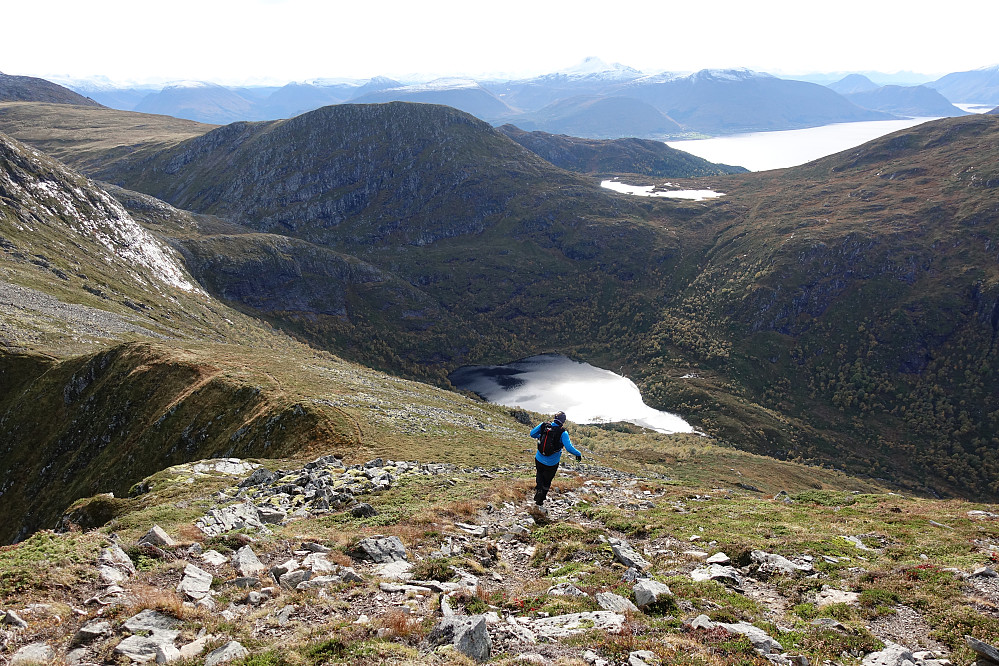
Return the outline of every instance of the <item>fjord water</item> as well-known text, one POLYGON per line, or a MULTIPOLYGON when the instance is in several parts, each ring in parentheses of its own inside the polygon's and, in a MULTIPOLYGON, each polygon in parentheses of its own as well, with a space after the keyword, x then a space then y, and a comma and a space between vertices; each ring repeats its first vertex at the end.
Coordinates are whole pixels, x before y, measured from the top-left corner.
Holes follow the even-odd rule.
POLYGON ((898 120, 840 123, 804 129, 750 133, 696 140, 670 141, 667 145, 713 162, 744 167, 752 171, 758 171, 795 166, 854 147, 887 134, 912 127, 936 118, 909 118, 898 120))
POLYGON ((570 421, 577 423, 596 423, 624 421, 663 433, 693 432, 693 428, 679 416, 653 409, 643 402, 639 389, 631 380, 611 372, 555 354, 546 354, 527 358, 505 365, 461 367, 449 376, 456 387, 474 392, 490 402, 511 407, 520 407, 545 414, 552 414, 560 410, 565 411, 570 421))

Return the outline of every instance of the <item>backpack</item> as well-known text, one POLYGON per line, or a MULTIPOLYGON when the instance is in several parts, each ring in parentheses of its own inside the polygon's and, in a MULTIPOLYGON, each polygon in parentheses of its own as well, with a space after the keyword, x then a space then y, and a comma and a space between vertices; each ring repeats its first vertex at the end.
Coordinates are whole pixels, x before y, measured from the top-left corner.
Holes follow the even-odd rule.
POLYGON ((537 448, 539 453, 545 456, 554 454, 562 449, 561 435, 565 430, 563 427, 549 423, 542 423, 537 448))

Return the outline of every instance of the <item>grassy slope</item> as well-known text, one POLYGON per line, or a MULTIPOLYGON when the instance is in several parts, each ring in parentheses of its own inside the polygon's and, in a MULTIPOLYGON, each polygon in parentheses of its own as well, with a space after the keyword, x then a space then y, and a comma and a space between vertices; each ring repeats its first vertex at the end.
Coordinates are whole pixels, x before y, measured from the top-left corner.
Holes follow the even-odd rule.
POLYGON ((797 169, 735 177, 728 182, 730 217, 716 227, 714 245, 704 256, 690 287, 665 312, 650 339, 648 363, 683 364, 702 375, 696 380, 670 380, 681 372, 662 372, 646 386, 661 404, 703 412, 715 433, 729 424, 711 406, 719 401, 733 404, 728 414, 749 416, 758 431, 742 442, 760 451, 838 461, 854 469, 892 476, 904 471, 908 482, 945 491, 996 493, 997 461, 992 454, 997 413, 995 374, 995 315, 999 292, 995 247, 999 240, 995 202, 998 123, 982 117, 933 122, 797 169), (743 397, 764 407, 754 417, 737 405, 743 397))
POLYGON ((208 132, 216 126, 165 116, 122 111, 101 107, 89 107, 31 102, 0 102, 0 130, 84 172, 110 160, 127 160, 135 153, 150 149, 162 150, 182 141, 208 132))

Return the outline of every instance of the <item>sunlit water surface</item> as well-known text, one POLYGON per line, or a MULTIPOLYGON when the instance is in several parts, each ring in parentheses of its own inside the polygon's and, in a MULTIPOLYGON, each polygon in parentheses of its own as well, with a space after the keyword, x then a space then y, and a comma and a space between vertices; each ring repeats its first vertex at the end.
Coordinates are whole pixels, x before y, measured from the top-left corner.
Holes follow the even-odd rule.
POLYGON ((528 358, 505 365, 489 366, 468 366, 460 368, 450 375, 451 382, 457 387, 474 392, 490 402, 511 407, 520 407, 545 414, 565 411, 569 420, 576 423, 628 422, 663 433, 694 432, 693 428, 679 416, 651 408, 643 402, 639 389, 631 380, 611 372, 555 354, 547 354, 528 358))
POLYGON ((740 134, 707 139, 666 142, 671 147, 685 151, 713 162, 744 167, 752 171, 758 171, 795 166, 858 146, 876 138, 930 121, 935 118, 910 118, 897 120, 842 123, 804 129, 740 134))

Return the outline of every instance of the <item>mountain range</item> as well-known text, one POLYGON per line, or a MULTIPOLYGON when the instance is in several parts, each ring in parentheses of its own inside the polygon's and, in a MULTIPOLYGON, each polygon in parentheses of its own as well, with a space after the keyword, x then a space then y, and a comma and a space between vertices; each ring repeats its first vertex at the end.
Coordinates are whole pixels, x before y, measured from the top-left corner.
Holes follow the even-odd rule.
MULTIPOLYGON (((648 75, 623 65, 609 65, 593 58, 565 71, 522 80, 502 81, 448 79, 406 84, 382 77, 364 81, 318 80, 279 87, 229 88, 201 82, 179 82, 158 90, 113 88, 108 82, 65 81, 71 88, 115 108, 165 114, 214 124, 290 117, 328 104, 403 101, 442 104, 463 110, 496 125, 511 123, 523 129, 591 138, 675 138, 760 130, 801 128, 836 122, 883 119, 900 114, 923 117, 956 115, 962 112, 917 86, 897 87, 876 97, 847 98, 813 82, 787 80, 747 70, 707 70, 687 75, 669 73, 648 75)), ((950 102, 990 101, 990 70, 950 74, 926 87, 938 88, 950 102)))
MULTIPOLYGON (((996 121, 983 114, 928 123, 802 167, 776 172, 706 176, 680 182, 725 193, 712 203, 626 197, 604 190, 588 177, 563 170, 474 117, 446 107, 401 103, 331 106, 284 121, 178 128, 163 118, 163 128, 121 111, 52 105, 13 103, 0 107, 0 130, 57 150, 61 158, 104 182, 132 215, 176 249, 201 288, 242 312, 311 344, 373 367, 448 386, 447 373, 457 366, 559 351, 625 371, 639 382, 651 404, 679 413, 710 435, 750 451, 835 465, 884 477, 917 490, 991 497, 996 494, 993 422, 999 412, 993 362, 999 283, 995 262, 996 121), (87 114, 106 117, 98 139, 84 131, 52 142, 37 139, 80 124, 87 114), (122 152, 141 131, 147 140, 122 152)), ((23 236, 17 256, 52 258, 23 236)), ((523 134, 554 147, 570 140, 523 134)), ((127 294, 121 289, 94 285, 103 294, 127 294)), ((58 266, 67 276, 90 271, 58 266)), ((586 150, 618 148, 606 141, 586 150)))
POLYGON ((928 86, 905 86, 891 85, 879 86, 863 75, 854 74, 827 86, 859 106, 907 117, 955 117, 968 113, 950 103, 942 94, 928 86))

